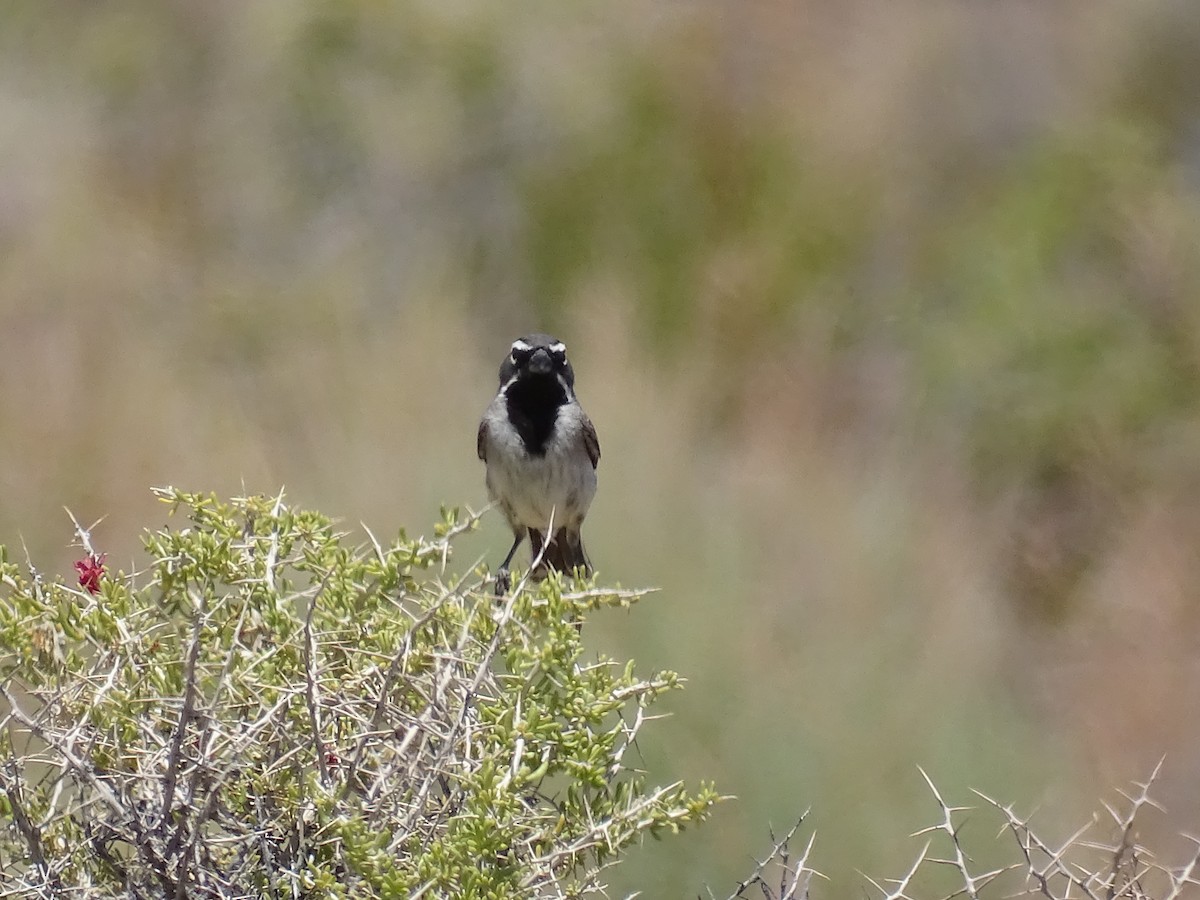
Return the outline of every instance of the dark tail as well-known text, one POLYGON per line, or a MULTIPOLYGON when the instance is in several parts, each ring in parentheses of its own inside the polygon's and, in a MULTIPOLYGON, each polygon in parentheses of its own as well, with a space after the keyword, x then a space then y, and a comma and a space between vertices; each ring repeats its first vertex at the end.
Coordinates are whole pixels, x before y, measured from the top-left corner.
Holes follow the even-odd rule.
MULTIPOLYGON (((583 545, 579 531, 564 528, 556 531, 554 537, 546 547, 541 564, 542 568, 548 567, 569 575, 575 569, 580 569, 585 577, 591 575, 592 568, 583 545)), ((529 532, 532 548, 532 558, 536 560, 544 542, 542 533, 530 528, 529 532)))

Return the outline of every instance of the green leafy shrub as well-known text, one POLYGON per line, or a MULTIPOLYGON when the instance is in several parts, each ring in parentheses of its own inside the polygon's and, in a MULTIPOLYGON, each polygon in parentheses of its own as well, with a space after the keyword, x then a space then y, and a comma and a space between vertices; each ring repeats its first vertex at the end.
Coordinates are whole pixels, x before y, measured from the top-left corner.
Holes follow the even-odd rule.
POLYGON ((0 770, 0 885, 6 895, 170 897, 576 897, 602 890, 601 871, 641 835, 676 831, 705 817, 718 798, 709 786, 690 794, 677 784, 653 789, 625 760, 655 698, 680 684, 671 671, 644 678, 612 659, 583 664, 579 624, 593 608, 634 603, 640 594, 572 586, 555 577, 494 598, 480 572, 454 576, 447 567, 453 537, 474 526, 477 518, 447 511, 432 540, 406 537, 351 545, 328 518, 263 496, 231 500, 164 488, 159 494, 188 524, 146 534, 147 569, 107 576, 87 541, 78 590, 0 557, 0 688, 5 702, 0 770))
MULTIPOLYGON (((447 565, 453 540, 478 520, 447 510, 433 537, 350 545, 328 518, 262 496, 231 500, 167 489, 158 492, 189 524, 146 534, 149 564, 143 572, 110 574, 80 528, 79 589, 22 569, 0 550, 0 733, 0 897, 572 898, 604 894, 603 873, 633 841, 702 821, 719 798, 712 788, 653 787, 626 760, 656 698, 681 682, 671 671, 640 679, 631 663, 583 662, 579 625, 592 609, 634 603, 641 594, 565 584, 557 575, 496 598, 483 572, 453 575, 447 565)), ((1173 866, 1158 861, 1137 839, 1158 770, 1127 801, 1063 840, 1042 838, 1012 807, 978 794, 1016 844, 1018 857, 987 866, 974 862, 961 839, 964 807, 950 807, 927 777, 942 816, 905 876, 871 882, 885 900, 961 896, 1107 897, 1152 900, 1181 897, 1197 885, 1200 850, 1173 866)), ((728 899, 809 900, 821 876, 808 863, 815 836, 793 844, 807 813, 734 888, 728 899)))

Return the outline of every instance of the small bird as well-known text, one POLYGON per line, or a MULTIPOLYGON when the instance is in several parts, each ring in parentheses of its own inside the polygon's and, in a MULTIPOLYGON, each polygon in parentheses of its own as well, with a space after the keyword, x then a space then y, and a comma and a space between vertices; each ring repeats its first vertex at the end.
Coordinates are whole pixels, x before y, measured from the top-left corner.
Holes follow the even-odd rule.
POLYGON ((590 575, 591 569, 579 532, 595 493, 600 449, 595 429, 574 394, 574 373, 564 343, 546 334, 529 334, 514 341, 499 370, 499 391, 485 412, 478 428, 477 453, 486 466, 486 485, 490 499, 499 506, 514 533, 514 541, 496 574, 497 593, 503 593, 509 586, 509 564, 527 534, 530 540, 534 562, 542 554, 542 565, 567 574, 577 568, 590 575))

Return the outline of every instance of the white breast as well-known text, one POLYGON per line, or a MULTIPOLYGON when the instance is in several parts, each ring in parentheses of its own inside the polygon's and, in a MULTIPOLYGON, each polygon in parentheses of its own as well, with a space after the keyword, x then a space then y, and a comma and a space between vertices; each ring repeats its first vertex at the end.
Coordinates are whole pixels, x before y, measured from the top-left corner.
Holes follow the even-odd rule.
POLYGON ((489 417, 486 478, 489 495, 501 508, 514 530, 531 527, 544 531, 553 518, 554 528, 567 527, 578 529, 595 494, 597 479, 585 447, 582 426, 582 414, 577 404, 571 403, 560 408, 553 433, 547 443, 544 455, 534 456, 526 451, 517 433, 503 417, 489 417))

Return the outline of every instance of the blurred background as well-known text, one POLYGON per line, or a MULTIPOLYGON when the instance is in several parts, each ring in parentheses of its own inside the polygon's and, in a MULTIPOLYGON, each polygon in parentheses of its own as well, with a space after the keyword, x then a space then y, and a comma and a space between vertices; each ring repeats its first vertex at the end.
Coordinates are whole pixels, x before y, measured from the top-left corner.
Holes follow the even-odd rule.
MULTIPOLYGON (((586 538, 604 581, 663 589, 630 612, 599 615, 584 634, 596 651, 682 672, 690 683, 642 738, 641 754, 654 782, 713 780, 732 800, 702 829, 639 849, 612 877, 614 896, 726 895, 769 839, 811 806, 822 897, 863 896, 859 874, 900 875, 921 843, 907 835, 939 817, 916 768, 923 765, 952 802, 970 803, 969 786, 1014 803, 1063 836, 1166 753, 1154 830, 1200 829, 1200 15, 1189 0, 1013 0, 997 3, 908 0, 623 0, 497 4, 475 0, 7 2, 0 21, 0 540, 50 573, 71 577, 69 506, 118 568, 137 565, 140 529, 166 522, 149 486, 275 493, 379 533, 430 528, 440 506, 486 503, 474 432, 512 337, 544 329, 566 340, 605 453, 586 538)), ((458 557, 496 562, 509 541, 496 514, 458 557)), ((996 851, 996 822, 977 813, 963 835, 984 862, 996 851)))

